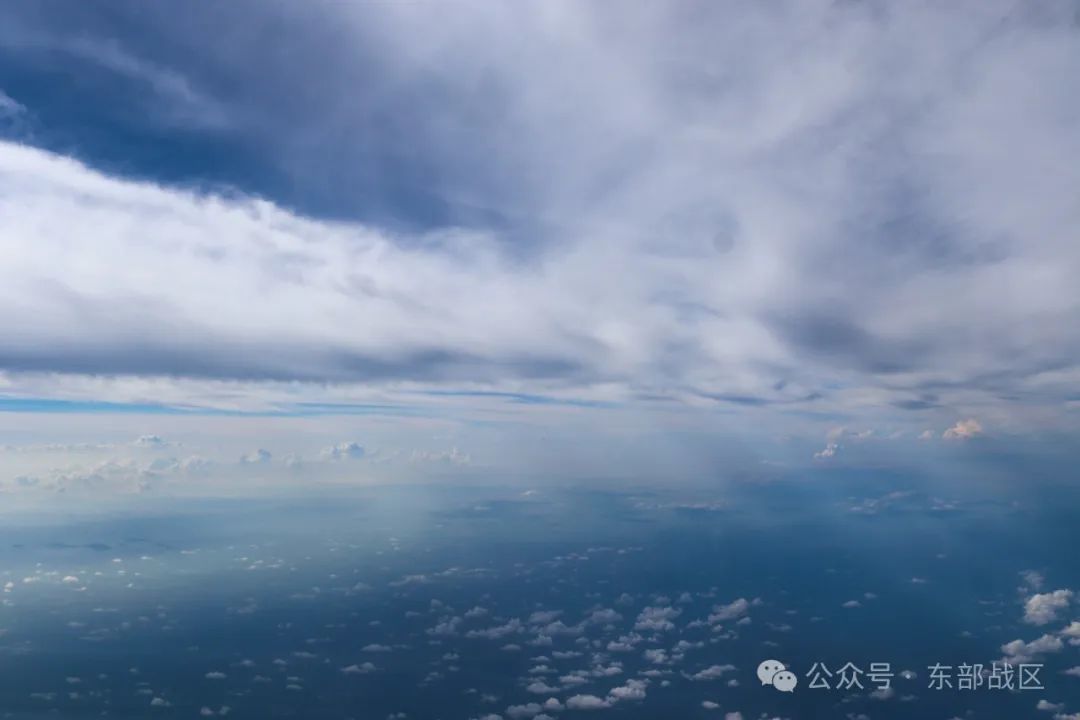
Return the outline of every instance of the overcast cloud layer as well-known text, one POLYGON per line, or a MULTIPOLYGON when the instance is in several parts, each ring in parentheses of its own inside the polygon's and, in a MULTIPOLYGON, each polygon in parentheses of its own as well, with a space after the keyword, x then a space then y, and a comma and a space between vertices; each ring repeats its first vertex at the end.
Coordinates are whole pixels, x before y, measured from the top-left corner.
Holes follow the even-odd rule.
POLYGON ((58 396, 92 381, 108 401, 123 383, 185 382, 196 405, 206 384, 238 380, 251 396, 299 380, 319 399, 325 382, 372 391, 511 391, 572 400, 802 409, 834 415, 860 408, 883 413, 1037 417, 1069 424, 1080 378, 1080 132, 1080 36, 1073 4, 799 3, 617 5, 608 3, 454 4, 235 3, 186 7, 131 5, 6 5, 0 23, 0 123, 9 139, 0 144, 0 363, 8 395, 58 396))

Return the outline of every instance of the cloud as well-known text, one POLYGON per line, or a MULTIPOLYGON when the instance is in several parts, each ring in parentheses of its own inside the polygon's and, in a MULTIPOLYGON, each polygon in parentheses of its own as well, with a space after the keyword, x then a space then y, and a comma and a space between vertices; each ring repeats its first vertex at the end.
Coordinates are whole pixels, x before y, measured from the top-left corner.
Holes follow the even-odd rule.
POLYGON ((655 607, 646 607, 639 613, 634 626, 634 630, 651 631, 666 631, 674 629, 675 625, 672 621, 682 615, 682 610, 673 606, 655 607))
POLYGON ((66 77, 83 65, 112 79, 100 107, 163 107, 163 116, 132 112, 92 127, 85 115, 49 118, 81 141, 85 165, 43 149, 0 144, 0 233, 6 239, 0 301, 0 363, 24 388, 36 373, 83 377, 174 378, 194 393, 199 381, 293 384, 307 393, 332 382, 537 392, 603 393, 622 401, 650 398, 750 412, 776 407, 916 414, 946 411, 997 418, 1001 406, 1032 405, 1059 414, 1077 380, 1080 333, 1074 321, 1080 253, 1073 239, 1079 171, 1064 159, 1080 154, 1073 122, 1078 102, 1053 79, 1080 74, 1080 55, 1069 17, 997 3, 911 5, 883 14, 864 4, 821 2, 789 12, 758 4, 709 6, 689 18, 678 3, 617 10, 603 4, 547 3, 497 12, 479 1, 431 13, 407 4, 276 4, 207 10, 158 7, 138 12, 80 9, 71 26, 16 5, 3 9, 1 47, 31 78, 66 77), (157 168, 143 137, 189 160, 192 166, 157 168), (181 188, 232 185, 237 191, 211 193, 166 186, 179 179, 181 188), (194 32, 204 26, 251 28, 245 33, 194 32), (132 169, 127 180, 89 167, 132 169), (42 63, 43 46, 59 66, 42 63))
POLYGON ((1039 656, 1044 654, 1060 652, 1065 647, 1060 637, 1049 634, 1045 634, 1036 640, 1025 642, 1019 639, 1012 641, 1001 646, 1001 650, 1005 655, 1005 660, 1013 664, 1020 664, 1027 663, 1039 656))
POLYGON ((967 440, 978 436, 983 433, 983 429, 980 423, 976 419, 970 419, 958 421, 955 425, 945 430, 942 435, 943 439, 956 440, 967 440))
POLYGON ((596 710, 611 707, 611 701, 591 694, 579 694, 569 697, 565 702, 566 708, 573 710, 596 710))
POLYGON ((259 448, 245 454, 241 458, 241 462, 244 464, 264 464, 269 463, 272 459, 272 454, 267 449, 259 448))
POLYGON ((1071 590, 1061 589, 1052 592, 1033 595, 1026 600, 1024 608, 1024 622, 1035 625, 1044 625, 1056 620, 1059 612, 1068 608, 1074 594, 1071 590))
POLYGON ((744 598, 739 598, 728 604, 713 606, 712 611, 708 618, 708 622, 711 624, 737 619, 745 615, 749 610, 751 603, 744 598))
POLYGON ((27 112, 26 107, 11 97, 0 88, 0 123, 7 122, 13 122, 27 112))
POLYGON ((369 674, 376 671, 376 666, 370 662, 366 662, 359 664, 354 664, 340 668, 342 673, 351 675, 356 674, 369 674))
POLYGON ((736 670, 735 666, 728 664, 723 665, 713 665, 692 675, 690 679, 698 681, 708 681, 721 679, 727 674, 736 670))
POLYGON ((608 694, 608 701, 612 704, 623 701, 641 701, 645 699, 648 685, 648 681, 643 680, 629 679, 624 685, 618 686, 611 689, 608 694))
POLYGON ((531 718, 542 712, 543 708, 539 703, 528 703, 521 705, 513 705, 508 707, 504 713, 513 720, 520 720, 524 718, 531 718))
POLYGON ((830 442, 821 450, 814 453, 814 459, 818 460, 822 460, 834 457, 838 451, 840 447, 836 442, 830 442))
POLYGON ((326 448, 321 453, 321 458, 333 461, 361 459, 365 457, 365 448, 356 442, 350 441, 340 443, 336 445, 326 448))

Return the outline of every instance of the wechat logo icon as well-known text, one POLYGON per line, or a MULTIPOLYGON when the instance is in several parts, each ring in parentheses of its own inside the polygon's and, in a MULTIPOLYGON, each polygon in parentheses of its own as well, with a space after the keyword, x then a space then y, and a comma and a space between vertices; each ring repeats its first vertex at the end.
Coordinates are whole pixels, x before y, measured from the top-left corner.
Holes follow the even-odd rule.
POLYGON ((786 669, 782 662, 775 660, 766 660, 758 665, 757 675, 762 685, 771 685, 780 692, 793 692, 798 682, 795 674, 786 669))

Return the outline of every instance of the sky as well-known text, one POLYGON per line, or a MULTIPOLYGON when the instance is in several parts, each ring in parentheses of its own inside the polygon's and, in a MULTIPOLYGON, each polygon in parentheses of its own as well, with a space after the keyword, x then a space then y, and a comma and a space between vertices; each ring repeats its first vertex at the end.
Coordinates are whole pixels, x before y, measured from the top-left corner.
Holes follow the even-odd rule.
POLYGON ((1080 241, 1080 97, 1080 11, 1073 2, 521 3, 177 3, 91 2, 2 3, 0 11, 0 426, 6 496, 109 487, 140 493, 171 482, 244 485, 244 478, 410 479, 460 475, 532 482, 540 477, 711 480, 849 463, 979 468, 1019 457, 1066 463, 1080 427, 1080 241))

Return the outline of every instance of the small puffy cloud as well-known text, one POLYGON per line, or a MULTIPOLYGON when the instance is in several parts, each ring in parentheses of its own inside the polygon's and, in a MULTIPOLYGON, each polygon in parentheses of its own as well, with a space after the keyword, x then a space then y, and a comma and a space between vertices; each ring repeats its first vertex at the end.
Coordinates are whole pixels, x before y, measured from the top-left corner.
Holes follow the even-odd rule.
POLYGON ((587 622, 597 624, 606 624, 618 622, 622 619, 622 615, 612 608, 594 610, 588 617, 587 622))
POLYGON ((321 453, 321 457, 326 460, 334 461, 362 459, 365 455, 365 448, 358 443, 353 441, 339 443, 324 449, 321 453))
POLYGON ((1062 712, 1065 708, 1064 703, 1053 703, 1041 698, 1036 705, 1036 709, 1045 712, 1062 712))
POLYGON ((562 610, 545 610, 533 612, 528 619, 528 624, 548 624, 553 622, 562 615, 562 610))
POLYGON ((505 712, 506 716, 514 720, 522 720, 528 718, 532 718, 542 712, 543 708, 539 703, 532 702, 521 705, 513 705, 508 707, 505 712))
POLYGON ((644 700, 646 696, 646 690, 648 683, 645 681, 632 679, 627 681, 624 685, 616 687, 609 691, 608 696, 608 701, 612 703, 627 700, 644 700))
POLYGON ((704 700, 701 704, 704 709, 710 710, 714 710, 719 708, 721 706, 717 703, 709 700, 704 700))
POLYGON ((269 463, 272 459, 272 454, 266 449, 259 448, 243 455, 241 458, 241 462, 245 464, 262 464, 269 463))
POLYGON ((1015 665, 1029 662, 1036 657, 1040 655, 1060 652, 1064 646, 1061 638, 1054 635, 1046 634, 1031 642, 1025 642, 1019 639, 1012 641, 1001 646, 1001 650, 1005 655, 1005 660, 1015 665))
POLYGON ((673 619, 678 617, 682 613, 681 609, 670 606, 665 607, 647 607, 642 610, 637 619, 635 625, 635 630, 656 631, 664 631, 674 629, 673 619))
POLYGON ((225 673, 217 671, 206 672, 205 677, 208 679, 221 680, 227 677, 225 673))
POLYGON ((983 429, 980 423, 974 418, 958 421, 955 425, 945 430, 942 435, 943 439, 956 440, 965 440, 973 438, 983 434, 983 429))
POLYGON ((167 446, 168 444, 164 439, 157 435, 149 434, 141 436, 134 441, 135 446, 147 448, 158 448, 167 446))
POLYGON ((567 699, 565 704, 568 709, 585 710, 594 710, 603 709, 611 707, 611 701, 591 694, 578 694, 567 699))
POLYGON ((815 460, 825 460, 834 457, 837 453, 840 447, 836 442, 829 442, 822 450, 815 452, 813 456, 815 460))
POLYGON ((354 664, 341 668, 341 672, 345 674, 368 674, 376 670, 376 666, 370 662, 365 662, 361 664, 354 664))
POLYGON ((1041 590, 1045 581, 1043 574, 1035 570, 1025 570, 1020 573, 1022 581, 1022 585, 1021 589, 1027 591, 1036 591, 1041 590))
POLYGON ((723 665, 713 665, 696 673, 689 678, 696 681, 708 681, 717 680, 722 678, 728 673, 736 671, 735 665, 725 664, 723 665))
POLYGON ((1025 603, 1024 614, 1024 622, 1035 625, 1044 625, 1055 621, 1060 611, 1068 608, 1074 594, 1071 590, 1060 589, 1049 593, 1038 593, 1029 597, 1025 603))
POLYGON ((713 611, 709 616, 708 620, 710 624, 737 619, 749 612, 750 602, 744 598, 740 598, 726 605, 717 605, 713 607, 713 611))
POLYGON ((467 637, 474 638, 499 639, 515 633, 521 632, 523 628, 521 621, 515 618, 502 625, 492 627, 480 630, 471 630, 466 633, 467 637))

